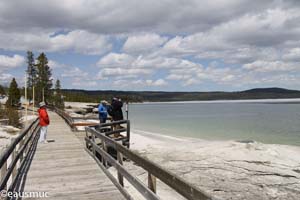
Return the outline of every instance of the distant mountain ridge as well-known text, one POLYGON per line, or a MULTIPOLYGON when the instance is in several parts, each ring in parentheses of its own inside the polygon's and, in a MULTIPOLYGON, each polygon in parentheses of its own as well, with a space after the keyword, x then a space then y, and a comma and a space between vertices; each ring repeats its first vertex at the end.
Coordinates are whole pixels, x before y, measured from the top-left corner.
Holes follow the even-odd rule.
POLYGON ((230 92, 215 91, 209 92, 175 92, 153 91, 125 91, 103 90, 92 90, 64 89, 62 90, 66 101, 93 102, 98 102, 102 99, 110 100, 112 97, 117 96, 127 101, 134 102, 141 102, 148 101, 152 102, 157 101, 186 101, 209 100, 231 100, 254 99, 268 99, 291 98, 300 98, 300 91, 274 87, 272 88, 256 88, 244 91, 230 92))
POLYGON ((242 91, 245 92, 262 92, 271 93, 269 92, 276 93, 291 93, 300 92, 300 91, 296 90, 292 90, 281 88, 275 87, 271 87, 273 88, 256 88, 248 90, 242 91))

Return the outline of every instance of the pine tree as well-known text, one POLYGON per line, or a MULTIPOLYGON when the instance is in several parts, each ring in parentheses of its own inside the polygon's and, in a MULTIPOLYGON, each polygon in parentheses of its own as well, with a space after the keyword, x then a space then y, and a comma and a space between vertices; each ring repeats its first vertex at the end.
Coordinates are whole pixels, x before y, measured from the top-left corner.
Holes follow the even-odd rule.
POLYGON ((27 80, 27 86, 28 88, 32 88, 36 83, 37 70, 34 62, 34 56, 32 52, 31 51, 27 51, 27 69, 26 71, 28 75, 27 80))
POLYGON ((4 88, 1 84, 0 86, 0 95, 5 95, 6 93, 4 88))
POLYGON ((49 99, 51 96, 52 81, 51 77, 52 75, 51 70, 48 64, 48 60, 45 54, 43 53, 41 53, 37 59, 37 65, 36 63, 37 71, 37 76, 36 93, 37 101, 39 102, 43 100, 43 96, 44 94, 45 100, 44 98, 45 101, 49 101, 49 99))
POLYGON ((64 108, 64 103, 62 95, 61 88, 60 80, 58 78, 55 84, 55 88, 54 101, 55 106, 59 108, 64 108))
POLYGON ((6 104, 8 106, 16 106, 20 101, 21 96, 20 94, 20 90, 18 89, 18 85, 15 79, 16 78, 13 78, 10 84, 10 85, 8 93, 9 96, 7 101, 6 104))
POLYGON ((27 79, 28 99, 32 99, 32 90, 34 86, 35 88, 37 81, 37 68, 35 64, 34 58, 34 54, 30 51, 27 51, 27 68, 26 73, 28 74, 27 79))

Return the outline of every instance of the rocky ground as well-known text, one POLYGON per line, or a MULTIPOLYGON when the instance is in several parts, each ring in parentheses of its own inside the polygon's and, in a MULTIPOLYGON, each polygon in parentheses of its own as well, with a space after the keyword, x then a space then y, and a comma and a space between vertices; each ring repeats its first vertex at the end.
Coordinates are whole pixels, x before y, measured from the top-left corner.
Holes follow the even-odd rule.
POLYGON ((0 128, 0 154, 3 151, 6 146, 10 144, 12 138, 16 137, 18 133, 21 130, 19 129, 11 126, 7 126, 1 125, 0 128))
MULTIPOLYGON (((139 153, 164 167, 210 194, 220 199, 234 199, 238 200, 243 199, 256 200, 261 199, 300 200, 300 147, 292 146, 269 144, 264 144, 248 141, 243 142, 227 141, 205 141, 196 139, 167 137, 150 134, 140 133, 133 133, 131 148, 139 153)), ((162 197, 166 197, 174 199, 183 199, 162 183, 158 183, 158 192, 162 197)), ((129 162, 125 164, 128 169, 146 183, 147 177, 147 173, 138 167, 129 162)))
MULTIPOLYGON (((21 129, 12 126, 6 125, 0 125, 0 155, 6 147, 6 146, 10 144, 12 139, 16 137, 17 137, 20 132, 21 129)), ((23 124, 25 124, 26 119, 28 122, 29 123, 37 117, 36 115, 28 115, 27 118, 23 117, 20 118, 20 122, 23 124)))

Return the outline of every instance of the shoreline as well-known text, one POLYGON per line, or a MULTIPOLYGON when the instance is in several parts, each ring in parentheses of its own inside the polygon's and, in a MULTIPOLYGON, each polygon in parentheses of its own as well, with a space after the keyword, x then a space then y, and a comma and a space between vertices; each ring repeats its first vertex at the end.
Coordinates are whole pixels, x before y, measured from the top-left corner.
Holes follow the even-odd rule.
POLYGON ((273 143, 267 143, 250 139, 244 139, 246 140, 240 139, 207 139, 196 137, 192 137, 177 135, 171 135, 163 133, 163 134, 156 132, 152 132, 133 128, 132 131, 133 132, 137 133, 136 134, 148 136, 153 136, 156 138, 162 138, 174 140, 188 141, 190 140, 200 142, 228 142, 245 143, 243 144, 252 143, 257 143, 267 145, 277 145, 291 147, 296 147, 300 148, 300 145, 289 144, 273 143))
POLYGON ((139 103, 137 102, 131 104, 171 104, 192 103, 190 104, 195 103, 300 103, 300 98, 280 98, 278 99, 245 99, 227 100, 204 100, 186 101, 168 101, 154 102, 147 101, 139 103))
MULTIPOLYGON (((197 138, 192 138, 168 136, 150 133, 142 133, 132 129, 131 140, 131 149, 176 174, 203 190, 212 195, 221 199, 285 199, 298 199, 300 195, 300 146, 274 144, 267 144, 255 142, 251 143, 243 143, 236 141, 210 141, 197 138)), ((163 196, 172 199, 182 199, 173 194, 169 188, 159 182, 163 196)), ((129 168, 141 179, 145 179, 144 174, 140 175, 140 169, 130 164, 129 168)))
MULTIPOLYGON (((226 100, 202 100, 182 101, 152 101, 136 102, 128 103, 131 104, 138 104, 136 105, 142 104, 140 105, 149 104, 185 104, 204 103, 300 103, 300 98, 281 98, 277 99, 246 99, 226 100)), ((65 106, 67 107, 68 106, 80 107, 90 105, 96 105, 100 103, 78 102, 65 102, 65 106)))
MULTIPOLYGON (((171 142, 189 142, 199 144, 207 144, 212 143, 210 144, 223 143, 233 143, 246 145, 250 146, 252 145, 273 146, 277 146, 298 149, 300 153, 300 147, 300 146, 296 145, 287 144, 267 143, 251 140, 211 140, 184 136, 168 135, 157 133, 136 129, 132 129, 131 136, 133 135, 136 136, 145 138, 145 140, 141 140, 148 144, 155 144, 167 142, 167 143, 171 142), (155 143, 150 143, 153 142, 155 143)), ((299 155, 299 165, 300 163, 300 154, 299 155)))

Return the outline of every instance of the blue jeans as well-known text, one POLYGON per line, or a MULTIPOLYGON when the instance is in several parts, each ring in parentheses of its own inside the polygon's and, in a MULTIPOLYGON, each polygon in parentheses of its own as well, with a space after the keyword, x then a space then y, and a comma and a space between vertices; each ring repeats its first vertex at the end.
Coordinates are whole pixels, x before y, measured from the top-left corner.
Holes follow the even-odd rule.
POLYGON ((106 119, 108 118, 100 117, 100 123, 106 123, 106 119))

